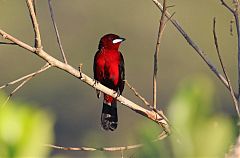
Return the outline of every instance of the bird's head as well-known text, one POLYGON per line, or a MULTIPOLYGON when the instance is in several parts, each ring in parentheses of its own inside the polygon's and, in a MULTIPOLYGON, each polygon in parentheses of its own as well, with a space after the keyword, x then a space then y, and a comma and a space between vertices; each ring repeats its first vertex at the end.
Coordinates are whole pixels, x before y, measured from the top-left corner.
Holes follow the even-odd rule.
POLYGON ((125 39, 118 36, 119 35, 111 34, 107 34, 103 36, 100 41, 99 44, 98 48, 101 49, 103 48, 108 49, 118 50, 119 46, 120 46, 121 42, 123 42, 125 39))

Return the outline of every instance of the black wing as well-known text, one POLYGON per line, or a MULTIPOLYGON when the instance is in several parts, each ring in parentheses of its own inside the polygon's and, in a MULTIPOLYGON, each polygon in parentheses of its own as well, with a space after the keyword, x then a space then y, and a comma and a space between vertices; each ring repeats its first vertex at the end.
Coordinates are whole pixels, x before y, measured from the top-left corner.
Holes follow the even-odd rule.
POLYGON ((125 73, 124 60, 123 56, 120 51, 120 57, 119 72, 119 76, 120 76, 118 84, 119 90, 121 95, 123 90, 124 89, 125 81, 124 82, 125 78, 125 73))
MULTIPOLYGON (((94 57, 94 61, 93 65, 94 77, 96 83, 98 79, 97 78, 96 65, 97 67, 96 63, 97 57, 100 52, 99 50, 98 50, 95 55, 94 57)), ((99 98, 100 98, 100 94, 101 94, 99 90, 96 90, 97 96, 99 98)))
POLYGON ((94 79, 97 80, 97 75, 96 72, 97 74, 96 69, 96 63, 97 57, 100 52, 99 50, 98 50, 95 55, 94 58, 93 68, 94 74, 94 79))

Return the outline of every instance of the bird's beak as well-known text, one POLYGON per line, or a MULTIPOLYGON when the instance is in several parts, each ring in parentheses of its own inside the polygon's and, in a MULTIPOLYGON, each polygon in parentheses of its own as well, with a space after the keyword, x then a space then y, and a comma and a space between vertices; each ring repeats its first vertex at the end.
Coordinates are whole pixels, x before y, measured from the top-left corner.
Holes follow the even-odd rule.
POLYGON ((126 40, 124 39, 126 38, 119 38, 115 39, 111 42, 115 44, 117 43, 120 43, 126 40))

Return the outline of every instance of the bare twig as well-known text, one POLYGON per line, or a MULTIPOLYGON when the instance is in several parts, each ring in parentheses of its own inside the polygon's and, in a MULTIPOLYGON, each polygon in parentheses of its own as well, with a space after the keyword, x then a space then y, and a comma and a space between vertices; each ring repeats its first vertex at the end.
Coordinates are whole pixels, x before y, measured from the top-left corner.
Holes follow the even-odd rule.
POLYGON ((158 33, 156 46, 154 56, 154 63, 153 80, 153 105, 156 110, 157 100, 157 80, 158 64, 158 59, 160 47, 161 40, 164 30, 164 29, 166 25, 166 19, 165 15, 167 10, 166 5, 166 0, 163 0, 163 10, 160 21, 158 33))
POLYGON ((31 77, 30 77, 25 80, 12 91, 9 95, 5 101, 1 106, 1 108, 4 108, 7 103, 13 95, 14 94, 23 86, 30 80, 31 80, 31 77))
POLYGON ((59 46, 61 53, 63 59, 66 64, 67 64, 67 60, 63 49, 60 37, 58 30, 57 25, 54 19, 55 19, 54 16, 53 8, 52 7, 51 0, 48 0, 48 3, 50 11, 51 17, 53 24, 57 39, 57 42, 59 46))
POLYGON ((39 26, 37 21, 35 9, 34 5, 33 0, 26 0, 30 15, 32 23, 34 28, 35 40, 35 48, 40 49, 42 48, 41 38, 40 33, 39 26))
MULTIPOLYGON (((144 144, 138 144, 126 146, 118 147, 102 147, 98 148, 94 147, 96 148, 90 147, 66 147, 60 146, 49 144, 45 144, 44 146, 56 149, 64 150, 77 151, 106 151, 110 152, 121 151, 127 150, 140 148, 144 146, 144 144)), ((155 142, 163 139, 168 136, 167 135, 163 130, 162 134, 160 134, 158 138, 152 141, 153 142, 155 142)))
POLYGON ((9 86, 7 85, 11 85, 21 81, 24 80, 24 81, 15 88, 9 95, 5 101, 2 105, 1 108, 5 107, 6 104, 13 95, 22 87, 29 81, 38 74, 40 74, 40 73, 45 71, 52 66, 48 64, 48 63, 46 64, 39 70, 35 72, 25 76, 9 83, 4 85, 0 87, 0 89, 9 86))
POLYGON ((151 106, 149 102, 137 92, 135 88, 131 85, 129 83, 127 80, 124 81, 125 83, 134 93, 145 105, 150 106, 151 106))
POLYGON ((9 42, 0 42, 0 44, 9 45, 17 45, 15 43, 9 42))
MULTIPOLYGON (((230 92, 230 88, 226 79, 220 74, 216 68, 210 61, 208 58, 200 48, 190 37, 183 29, 180 25, 175 19, 171 18, 170 19, 171 15, 168 11, 166 11, 166 15, 170 20, 171 22, 182 35, 189 44, 190 46, 194 48, 194 49, 198 54, 201 57, 211 70, 220 80, 227 88, 230 92)), ((157 0, 152 0, 156 6, 160 9, 161 13, 163 11, 163 7, 161 3, 157 0)), ((235 96, 237 96, 236 93, 235 96)))
POLYGON ((238 14, 239 7, 239 3, 240 2, 236 1, 236 6, 235 10, 230 7, 224 0, 220 0, 223 6, 227 8, 233 15, 235 20, 235 22, 237 33, 237 38, 238 54, 238 92, 237 97, 238 95, 238 102, 240 98, 240 32, 239 17, 239 12, 238 14))
POLYGON ((239 118, 240 116, 239 107, 237 99, 234 94, 234 92, 232 86, 232 85, 228 76, 226 70, 224 66, 220 52, 218 44, 218 41, 216 31, 216 18, 214 18, 213 21, 213 31, 214 41, 217 53, 222 69, 226 79, 228 82, 230 90, 230 93, 232 97, 235 107, 235 108, 237 112, 239 118))
POLYGON ((134 93, 143 103, 149 107, 154 111, 157 113, 168 122, 168 125, 170 125, 168 120, 166 116, 164 115, 163 111, 159 110, 158 110, 151 105, 145 98, 141 96, 133 86, 129 84, 130 83, 126 80, 123 81, 126 83, 126 84, 134 93))
POLYGON ((50 65, 48 63, 46 64, 39 70, 30 74, 24 76, 16 80, 10 82, 1 86, 0 85, 0 89, 7 87, 10 85, 12 85, 28 78, 32 76, 34 76, 46 70, 52 66, 50 65))

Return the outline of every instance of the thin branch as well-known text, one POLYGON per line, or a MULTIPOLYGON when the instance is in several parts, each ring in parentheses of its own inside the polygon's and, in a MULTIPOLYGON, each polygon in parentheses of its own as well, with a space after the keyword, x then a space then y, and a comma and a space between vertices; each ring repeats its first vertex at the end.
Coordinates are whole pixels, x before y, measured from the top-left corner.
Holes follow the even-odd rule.
POLYGON ((34 28, 35 40, 35 48, 40 49, 42 48, 41 38, 40 33, 39 26, 37 21, 35 9, 34 5, 33 0, 26 0, 30 15, 32 23, 34 28))
POLYGON ((164 114, 163 111, 160 111, 153 107, 145 98, 141 96, 133 86, 129 84, 130 83, 126 80, 124 81, 126 84, 130 89, 131 90, 132 90, 137 97, 146 105, 151 108, 151 109, 157 113, 168 122, 168 125, 170 125, 170 124, 167 118, 164 114))
POLYGON ((145 105, 150 106, 151 106, 149 102, 137 92, 135 88, 131 85, 129 83, 127 80, 124 81, 125 83, 134 93, 145 105))
POLYGON ((2 105, 1 108, 5 107, 5 106, 12 96, 21 88, 29 81, 38 74, 40 74, 40 73, 45 71, 52 66, 47 63, 46 65, 45 65, 39 70, 31 74, 25 76, 19 79, 9 83, 0 87, 0 89, 5 87, 11 84, 13 84, 21 81, 24 80, 24 81, 15 88, 9 95, 5 101, 2 105))
POLYGON ((52 7, 51 0, 48 0, 48 3, 50 11, 51 17, 53 24, 57 39, 57 42, 59 46, 61 53, 63 59, 66 64, 67 64, 67 60, 62 46, 60 36, 58 30, 57 25, 54 19, 55 19, 54 16, 54 12, 52 7))
MULTIPOLYGON (((101 148, 94 147, 96 148, 90 147, 67 147, 55 145, 49 144, 45 144, 44 146, 52 148, 61 150, 74 151, 105 151, 109 152, 122 151, 127 150, 140 148, 144 146, 144 144, 138 144, 126 146, 118 147, 99 147, 101 148)), ((164 131, 158 138, 152 141, 152 143, 157 141, 162 140, 167 137, 167 135, 164 131)))
POLYGON ((220 52, 218 44, 218 41, 216 31, 216 18, 214 18, 213 21, 213 30, 214 42, 216 49, 219 60, 224 74, 226 79, 227 79, 229 87, 230 87, 230 93, 232 97, 235 107, 236 110, 239 118, 240 118, 239 106, 238 103, 237 99, 234 94, 234 92, 232 86, 232 85, 228 76, 226 70, 224 66, 220 52))
POLYGON ((160 48, 161 39, 164 31, 165 25, 166 27, 166 22, 165 15, 167 10, 166 5, 166 0, 163 0, 163 10, 160 21, 158 33, 156 45, 154 56, 154 63, 153 80, 153 106, 156 110, 157 100, 157 80, 158 64, 158 59, 160 48))
MULTIPOLYGON (((227 88, 230 92, 230 89, 227 80, 220 74, 216 68, 210 61, 206 55, 204 53, 199 47, 190 37, 183 29, 180 25, 175 19, 171 18, 170 19, 171 15, 167 10, 166 12, 166 16, 169 18, 171 22, 174 26, 182 35, 189 44, 198 54, 201 57, 211 70, 220 80, 227 88)), ((152 0, 153 3, 159 8, 161 12, 163 11, 163 7, 161 3, 157 0, 152 0)), ((236 93, 235 96, 237 96, 236 93)))
POLYGON ((42 49, 40 49, 36 54, 36 48, 34 48, 17 39, 0 29, 0 34, 11 41, 31 52, 35 54, 47 62, 51 65, 56 67, 70 74, 79 79, 85 83, 89 85, 95 89, 99 90, 102 92, 115 98, 121 103, 132 110, 141 115, 144 116, 160 125, 160 126, 166 128, 163 130, 168 131, 168 135, 170 132, 170 128, 167 121, 160 115, 154 111, 145 109, 124 97, 120 95, 118 97, 118 93, 106 87, 100 83, 96 83, 95 80, 89 77, 83 73, 81 73, 81 79, 79 71, 74 68, 73 67, 58 60, 47 53, 42 49))
POLYGON ((239 3, 240 2, 236 1, 236 8, 235 10, 230 7, 224 0, 220 0, 223 6, 227 8, 233 15, 235 20, 236 29, 237 31, 237 39, 238 55, 238 92, 237 97, 238 95, 238 102, 240 98, 240 31, 239 18, 238 9, 239 11, 238 7, 239 9, 239 3))
POLYGON ((28 78, 32 76, 34 76, 46 70, 52 66, 48 64, 48 63, 46 64, 39 70, 30 74, 24 76, 20 78, 10 82, 1 86, 0 85, 0 89, 4 88, 17 83, 28 78))
POLYGON ((235 12, 224 0, 220 0, 223 6, 225 6, 231 13, 235 14, 235 12))
POLYGON ((1 108, 4 108, 5 106, 13 95, 14 94, 22 87, 30 80, 31 80, 31 77, 30 77, 25 80, 12 91, 9 95, 5 101, 1 106, 1 108))
POLYGON ((17 45, 15 43, 9 42, 0 42, 0 46, 1 44, 6 45, 17 45))

